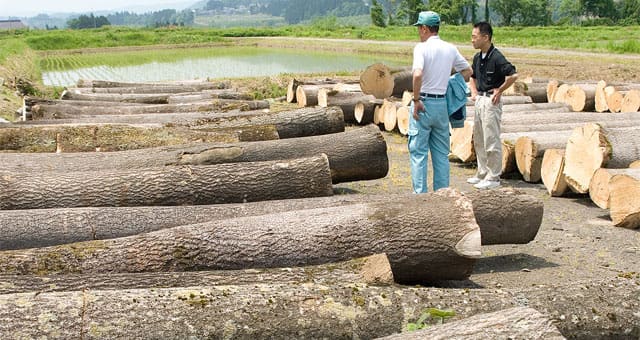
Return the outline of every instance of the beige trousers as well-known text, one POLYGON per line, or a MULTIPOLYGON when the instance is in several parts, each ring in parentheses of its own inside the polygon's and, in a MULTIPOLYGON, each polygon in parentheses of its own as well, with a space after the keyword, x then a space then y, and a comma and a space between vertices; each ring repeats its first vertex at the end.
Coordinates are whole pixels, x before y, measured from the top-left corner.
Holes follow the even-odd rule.
POLYGON ((478 96, 475 103, 475 110, 473 134, 474 147, 477 159, 477 171, 476 176, 481 179, 496 181, 500 179, 502 168, 502 146, 500 136, 500 128, 502 112, 502 101, 497 105, 493 105, 491 97, 482 96, 478 96))

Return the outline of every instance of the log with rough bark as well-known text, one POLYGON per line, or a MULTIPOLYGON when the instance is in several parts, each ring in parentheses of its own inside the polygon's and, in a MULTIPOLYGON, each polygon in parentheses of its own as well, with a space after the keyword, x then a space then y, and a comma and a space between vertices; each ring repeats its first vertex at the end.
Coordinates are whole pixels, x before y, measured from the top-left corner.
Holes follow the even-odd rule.
POLYGON ((206 89, 223 89, 228 88, 226 84, 221 82, 219 83, 210 82, 202 80, 189 80, 177 81, 155 82, 123 82, 87 79, 80 79, 77 83, 77 87, 91 87, 98 88, 121 87, 144 86, 154 86, 158 87, 169 86, 182 86, 197 87, 201 90, 206 89))
POLYGON ((272 284, 205 286, 185 288, 163 288, 124 290, 87 290, 83 291, 10 294, 0 295, 0 335, 4 338, 43 338, 47 337, 70 338, 100 337, 105 338, 286 338, 367 339, 390 335, 406 330, 408 323, 417 321, 425 309, 434 307, 455 311, 457 315, 442 325, 480 314, 521 306, 524 300, 528 307, 544 312, 564 336, 571 338, 597 339, 606 338, 624 339, 632 337, 640 323, 635 315, 640 305, 638 298, 640 286, 636 280, 618 278, 608 280, 572 283, 568 285, 539 286, 516 289, 448 289, 339 283, 331 284, 272 284))
POLYGON ((629 168, 621 169, 615 169, 599 168, 594 174, 590 182, 589 189, 589 195, 592 201, 599 207, 603 209, 609 209, 610 207, 609 201, 610 195, 610 181, 613 176, 620 175, 627 175, 633 177, 640 177, 640 169, 633 169, 629 168))
POLYGON ((465 279, 470 275, 481 248, 481 233, 475 218, 471 200, 456 190, 445 189, 429 195, 409 196, 396 201, 355 204, 347 208, 320 208, 230 219, 176 227, 122 238, 75 243, 67 245, 0 252, 0 271, 9 274, 146 272, 153 271, 186 271, 210 269, 236 269, 311 265, 345 260, 380 253, 387 254, 396 282, 413 283, 465 279))
POLYGON ((405 68, 401 68, 396 70, 391 70, 391 75, 392 73, 394 83, 393 87, 392 96, 399 98, 402 98, 404 91, 413 91, 413 74, 410 67, 405 68))
POLYGON ((330 78, 319 80, 305 80, 303 81, 292 78, 289 82, 287 87, 287 91, 286 100, 288 103, 292 103, 296 102, 296 91, 298 87, 302 85, 334 85, 340 83, 352 83, 348 81, 333 79, 328 79, 330 78))
POLYGON ((212 87, 207 88, 197 84, 193 85, 171 85, 168 84, 164 85, 142 85, 123 87, 75 87, 77 88, 69 87, 65 89, 74 93, 95 94, 143 94, 166 93, 189 93, 198 92, 207 89, 216 89, 212 87))
MULTIPOLYGON (((229 218, 261 215, 288 211, 332 207, 345 207, 361 203, 384 202, 407 199, 405 195, 337 195, 336 196, 268 201, 237 204, 162 207, 119 207, 19 210, 5 211, 0 213, 0 249, 22 249, 56 245, 84 241, 122 237, 145 233, 186 224, 192 224, 229 218)), ((505 188, 487 193, 478 191, 465 194, 472 200, 475 217, 481 232, 481 241, 483 245, 528 243, 534 239, 541 224, 543 213, 543 205, 541 200, 517 191, 505 188)))
POLYGON ((533 103, 548 103, 547 92, 547 88, 546 84, 542 83, 533 83, 531 84, 527 84, 524 90, 520 94, 531 97, 533 103))
POLYGON ((502 162, 501 175, 506 175, 511 173, 517 171, 517 166, 515 156, 515 146, 512 141, 507 141, 503 140, 501 141, 502 155, 502 162))
POLYGON ((567 191, 568 187, 563 171, 564 171, 564 159, 565 149, 547 149, 544 154, 540 172, 542 181, 549 194, 553 197, 561 196, 567 191))
POLYGON ((614 128, 605 128, 596 123, 589 123, 573 130, 566 147, 564 173, 570 188, 577 193, 588 193, 591 178, 597 169, 602 167, 611 168, 626 168, 634 161, 640 158, 640 127, 614 128))
POLYGON ((332 284, 339 282, 366 283, 376 285, 388 285, 394 282, 390 264, 385 254, 377 254, 369 256, 340 262, 304 267, 272 268, 259 268, 254 269, 182 272, 128 273, 45 275, 6 275, 0 274, 0 294, 9 294, 31 292, 49 292, 95 290, 137 289, 184 287, 215 285, 249 285, 259 283, 295 283, 332 284))
POLYGON ((205 100, 220 99, 253 100, 253 96, 249 94, 230 90, 205 90, 201 92, 177 94, 168 93, 144 94, 89 94, 79 93, 72 91, 64 91, 60 98, 64 100, 68 99, 73 100, 96 101, 104 101, 121 102, 145 104, 170 104, 196 102, 205 100))
POLYGON ((301 85, 297 87, 296 92, 296 100, 299 108, 306 107, 311 107, 315 106, 319 104, 318 97, 321 89, 330 89, 334 86, 331 84, 327 84, 325 85, 301 85))
POLYGON ((390 68, 380 62, 369 66, 360 74, 360 86, 363 93, 372 95, 379 99, 384 99, 389 97, 392 95, 394 87, 394 81, 390 68))
POLYGON ((31 107, 30 111, 32 115, 32 119, 58 119, 100 115, 125 115, 155 113, 203 112, 225 112, 233 110, 239 110, 243 111, 254 110, 269 109, 270 105, 268 101, 264 100, 249 101, 243 100, 217 99, 213 99, 205 102, 201 102, 181 104, 160 104, 132 105, 122 106, 116 105, 94 106, 88 106, 73 104, 69 105, 64 101, 52 101, 52 103, 47 103, 37 104, 31 107))
POLYGON ((565 339, 549 318, 534 309, 527 307, 516 307, 494 312, 475 315, 464 319, 432 326, 417 331, 405 332, 376 339, 380 340, 419 340, 426 339, 435 340, 458 339, 537 339, 560 340, 565 339))
MULTIPOLYGON (((546 111, 547 112, 569 112, 570 108, 567 104, 563 103, 530 103, 528 104, 519 104, 507 105, 503 106, 503 114, 515 112, 522 114, 527 114, 530 112, 546 111)), ((467 109, 468 113, 473 113, 472 110, 468 110, 467 109)))
POLYGON ((322 107, 335 106, 339 106, 343 111, 345 122, 350 123, 354 123, 358 122, 355 116, 355 108, 358 103, 368 102, 375 99, 375 97, 371 95, 366 95, 361 92, 349 92, 337 91, 325 88, 318 91, 318 106, 322 107))
POLYGON ((613 176, 609 183, 609 195, 610 215, 614 226, 635 229, 640 228, 640 169, 630 169, 633 170, 623 174, 618 174, 613 176))
POLYGON ((633 89, 628 91, 624 97, 620 108, 621 112, 638 112, 640 109, 640 90, 633 89))
POLYGON ((577 112, 586 111, 595 111, 595 97, 596 85, 592 84, 577 84, 570 86, 567 90, 564 98, 564 102, 570 105, 573 111, 577 112))
POLYGON ((130 150, 198 142, 208 142, 230 143, 246 141, 270 140, 279 138, 276 127, 272 125, 268 126, 250 126, 232 129, 220 129, 208 131, 201 131, 189 129, 185 127, 165 127, 153 125, 144 125, 140 126, 123 124, 69 125, 12 125, 0 127, 0 150, 30 153, 115 151, 130 150))
POLYGON ((278 143, 262 142, 234 143, 230 141, 223 143, 202 143, 153 148, 134 151, 84 154, 80 153, 64 155, 47 153, 33 154, 24 154, 14 153, 0 154, 0 170, 20 172, 26 169, 30 171, 56 171, 60 172, 77 171, 92 171, 112 169, 137 169, 175 165, 207 165, 227 163, 266 161, 306 157, 325 153, 329 160, 333 183, 383 178, 388 173, 388 163, 386 143, 378 127, 371 125, 344 132, 331 134, 278 140, 278 143))
POLYGON ((571 131, 562 132, 561 131, 548 133, 527 133, 527 135, 519 137, 516 141, 515 146, 515 157, 517 168, 526 182, 536 183, 542 179, 541 175, 542 163, 544 154, 547 149, 563 149, 566 145, 571 131))
POLYGON ((333 195, 328 158, 323 154, 319 156, 298 159, 260 162, 222 164, 207 166, 182 166, 125 170, 111 170, 56 172, 27 172, 15 173, 3 172, 0 181, 0 209, 35 209, 60 207, 173 205, 225 203, 333 195))
POLYGON ((196 129, 212 129, 244 127, 254 125, 275 125, 281 138, 290 138, 339 132, 343 132, 345 123, 340 107, 321 108, 315 107, 268 113, 261 111, 231 112, 214 114, 202 113, 154 114, 124 115, 108 115, 71 119, 65 119, 30 121, 23 123, 27 125, 100 123, 123 124, 165 124, 171 126, 186 126, 196 129))
POLYGON ((354 118, 358 124, 368 124, 374 122, 374 115, 376 108, 383 104, 383 100, 379 99, 374 99, 376 100, 365 101, 357 103, 354 107, 354 118))
POLYGON ((241 92, 230 90, 206 90, 204 91, 190 94, 186 93, 178 94, 174 94, 170 95, 167 99, 167 104, 191 103, 198 102, 215 99, 242 100, 253 100, 254 96, 249 93, 241 92))

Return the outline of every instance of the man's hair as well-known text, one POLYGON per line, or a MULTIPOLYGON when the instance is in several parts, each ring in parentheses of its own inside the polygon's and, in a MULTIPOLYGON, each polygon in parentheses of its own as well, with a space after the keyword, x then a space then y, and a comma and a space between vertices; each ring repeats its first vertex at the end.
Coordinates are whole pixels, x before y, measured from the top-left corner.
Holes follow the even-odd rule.
POLYGON ((422 25, 424 26, 432 33, 439 33, 439 26, 434 26, 422 25))
POLYGON ((478 29, 480 33, 481 34, 489 36, 489 40, 493 40, 492 39, 493 32, 492 27, 488 22, 483 21, 481 22, 475 23, 473 27, 478 29))

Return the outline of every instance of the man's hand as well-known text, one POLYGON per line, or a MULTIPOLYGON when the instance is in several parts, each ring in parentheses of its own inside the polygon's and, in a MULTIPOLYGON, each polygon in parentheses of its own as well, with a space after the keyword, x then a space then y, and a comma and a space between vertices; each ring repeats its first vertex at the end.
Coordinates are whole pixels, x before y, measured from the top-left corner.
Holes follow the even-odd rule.
POLYGON ((415 101, 414 104, 413 117, 416 121, 419 120, 419 116, 418 114, 419 112, 423 112, 425 111, 425 107, 422 101, 420 99, 419 101, 415 101))
POLYGON ((495 89, 494 92, 493 96, 491 98, 493 106, 494 105, 498 105, 500 101, 502 92, 502 90, 498 88, 499 89, 495 89))

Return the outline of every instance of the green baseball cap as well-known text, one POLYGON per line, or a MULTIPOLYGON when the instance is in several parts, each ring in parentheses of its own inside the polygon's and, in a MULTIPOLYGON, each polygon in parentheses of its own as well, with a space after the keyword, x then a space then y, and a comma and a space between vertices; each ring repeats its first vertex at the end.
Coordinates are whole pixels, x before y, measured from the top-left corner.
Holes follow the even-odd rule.
POLYGON ((414 26, 426 25, 432 27, 441 25, 440 24, 440 17, 438 13, 431 11, 424 11, 419 13, 418 19, 414 26))

